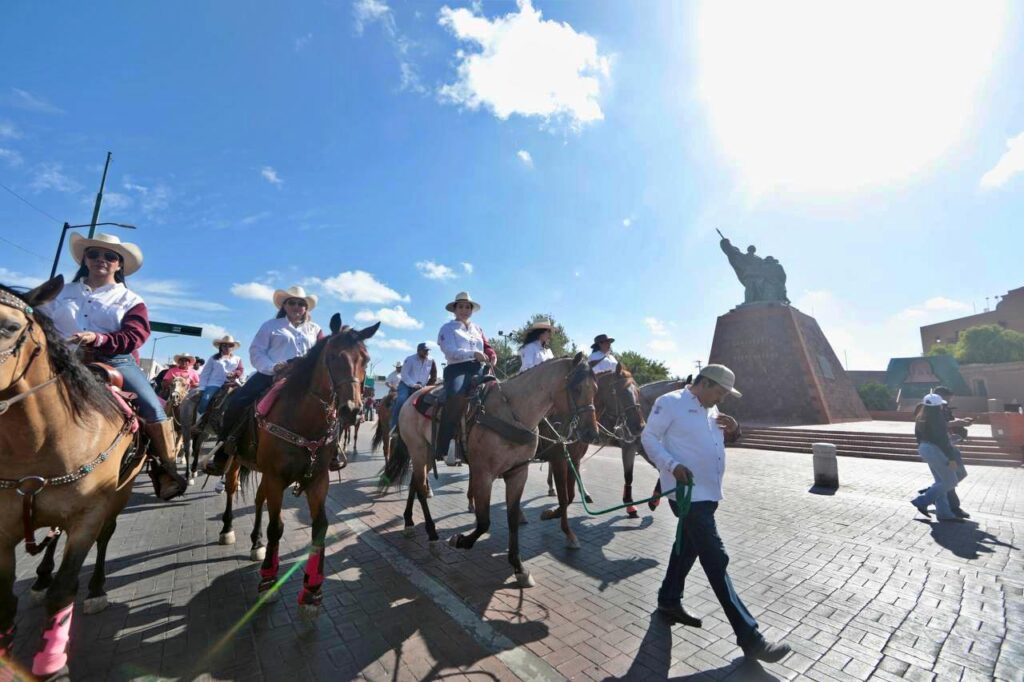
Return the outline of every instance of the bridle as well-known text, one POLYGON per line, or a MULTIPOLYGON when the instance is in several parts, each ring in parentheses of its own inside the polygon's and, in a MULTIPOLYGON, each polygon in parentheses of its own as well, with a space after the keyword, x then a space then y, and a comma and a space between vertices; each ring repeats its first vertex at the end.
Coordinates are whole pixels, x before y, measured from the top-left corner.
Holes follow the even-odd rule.
POLYGON ((631 443, 636 441, 638 435, 633 433, 628 424, 628 417, 631 411, 635 411, 640 414, 642 413, 637 395, 626 386, 626 391, 632 399, 624 409, 620 409, 621 401, 616 377, 611 383, 610 389, 612 394, 611 404, 616 408, 613 412, 607 409, 602 410, 597 418, 599 429, 607 436, 625 443, 631 443), (602 418, 607 414, 615 420, 611 430, 604 426, 602 418))
MULTIPOLYGON (((17 360, 26 341, 31 340, 35 346, 24 368, 18 376, 10 382, 9 386, 13 386, 20 382, 26 376, 34 361, 42 353, 42 346, 36 339, 34 335, 35 322, 33 317, 34 309, 21 299, 5 291, 0 291, 0 304, 22 312, 28 320, 27 324, 11 347, 0 352, 0 367, 13 358, 17 360)), ((0 400, 0 415, 6 413, 12 405, 25 399, 59 380, 59 374, 52 378, 23 392, 19 393, 7 400, 0 400)))
POLYGON ((543 418, 545 423, 555 433, 557 438, 550 439, 540 435, 541 439, 565 445, 576 441, 580 415, 590 412, 596 412, 596 407, 592 404, 579 405, 574 394, 574 388, 590 374, 580 371, 585 365, 579 365, 565 379, 565 388, 570 408, 570 419, 568 429, 565 435, 561 434, 548 417, 543 418))

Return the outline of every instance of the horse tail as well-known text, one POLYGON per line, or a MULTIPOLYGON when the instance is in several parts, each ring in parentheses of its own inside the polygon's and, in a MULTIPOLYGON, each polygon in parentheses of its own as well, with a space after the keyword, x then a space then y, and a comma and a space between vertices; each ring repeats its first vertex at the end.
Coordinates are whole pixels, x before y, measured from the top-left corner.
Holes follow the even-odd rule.
POLYGON ((378 419, 375 432, 372 439, 371 446, 371 452, 376 452, 377 450, 382 444, 386 434, 385 433, 384 425, 382 420, 378 419))
POLYGON ((244 498, 248 498, 253 491, 252 472, 253 470, 245 466, 239 465, 239 491, 242 492, 244 498))
POLYGON ((409 467, 411 459, 409 450, 400 435, 393 440, 390 458, 386 464, 379 480, 378 487, 380 492, 385 492, 393 485, 398 484, 409 467))

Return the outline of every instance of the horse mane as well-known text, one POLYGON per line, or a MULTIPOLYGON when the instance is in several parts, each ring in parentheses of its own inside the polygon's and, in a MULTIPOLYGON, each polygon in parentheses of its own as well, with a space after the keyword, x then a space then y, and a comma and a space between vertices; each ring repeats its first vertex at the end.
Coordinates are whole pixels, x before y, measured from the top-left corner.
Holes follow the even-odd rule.
POLYGON ((287 381, 279 394, 285 403, 295 404, 308 394, 322 354, 331 339, 340 336, 342 341, 346 346, 362 344, 356 337, 356 331, 350 327, 344 327, 336 335, 329 335, 317 341, 314 347, 303 357, 295 361, 287 375, 287 381))
MULTIPOLYGON (((86 412, 94 410, 109 421, 114 421, 121 417, 121 411, 114 401, 109 391, 79 359, 64 342, 49 316, 34 308, 32 318, 42 331, 45 339, 48 360, 53 371, 59 376, 64 389, 62 398, 77 423, 83 423, 86 412)), ((0 289, 17 297, 24 301, 24 297, 17 292, 1 284, 0 289)))

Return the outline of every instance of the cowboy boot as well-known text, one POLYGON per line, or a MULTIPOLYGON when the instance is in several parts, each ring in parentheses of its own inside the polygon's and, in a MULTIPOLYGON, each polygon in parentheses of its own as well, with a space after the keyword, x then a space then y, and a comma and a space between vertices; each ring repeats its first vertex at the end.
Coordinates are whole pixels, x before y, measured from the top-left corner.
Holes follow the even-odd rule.
POLYGON ((184 477, 177 473, 176 464, 177 443, 172 419, 159 422, 145 424, 145 430, 150 440, 150 451, 158 461, 160 470, 157 475, 160 483, 158 494, 162 500, 167 501, 184 493, 187 483, 184 477))

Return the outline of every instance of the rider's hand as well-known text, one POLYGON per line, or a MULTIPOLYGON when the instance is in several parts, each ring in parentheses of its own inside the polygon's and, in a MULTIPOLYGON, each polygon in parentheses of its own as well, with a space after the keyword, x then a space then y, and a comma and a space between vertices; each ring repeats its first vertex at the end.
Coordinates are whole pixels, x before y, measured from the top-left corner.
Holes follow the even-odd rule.
POLYGON ((81 345, 93 345, 97 339, 97 334, 93 332, 85 331, 73 334, 70 338, 71 343, 77 343, 81 345))
POLYGON ((483 353, 478 351, 474 353, 474 359, 479 362, 488 363, 489 361, 488 357, 483 353))
POLYGON ((739 427, 738 422, 731 416, 720 413, 716 420, 717 425, 724 430, 727 435, 732 435, 739 427))
POLYGON ((423 385, 419 383, 418 383, 413 386, 414 390, 419 390, 424 387, 423 386, 423 385))
POLYGON ((675 468, 673 469, 672 474, 676 481, 683 483, 690 483, 692 480, 692 474, 688 468, 681 464, 677 464, 675 468))
POLYGON ((276 364, 275 364, 273 368, 273 372, 276 373, 284 370, 289 364, 285 362, 281 362, 276 364))

